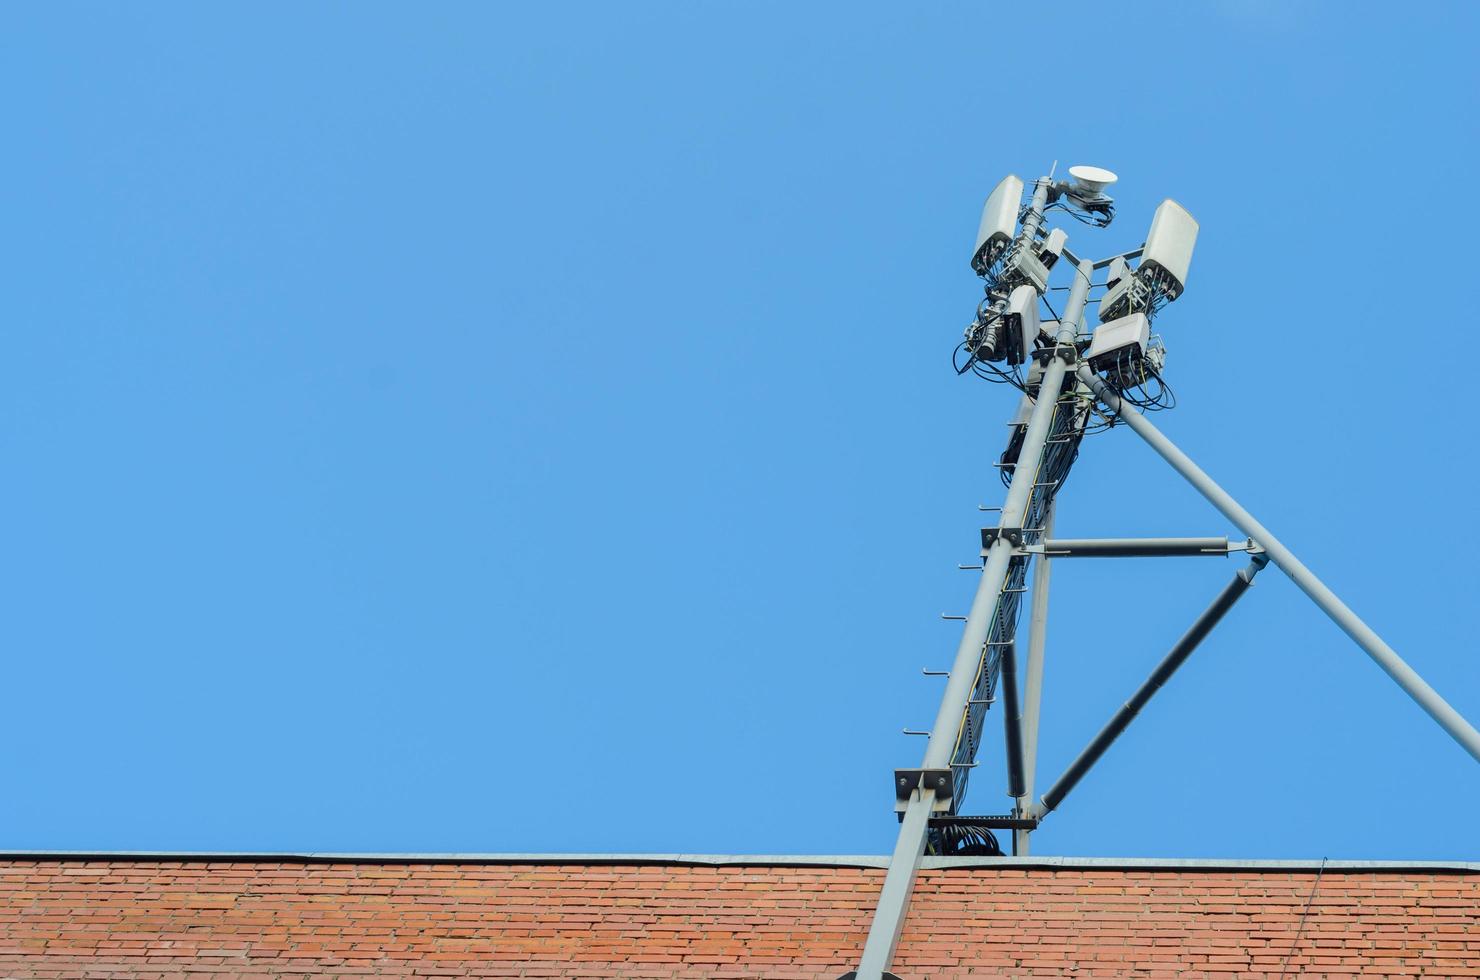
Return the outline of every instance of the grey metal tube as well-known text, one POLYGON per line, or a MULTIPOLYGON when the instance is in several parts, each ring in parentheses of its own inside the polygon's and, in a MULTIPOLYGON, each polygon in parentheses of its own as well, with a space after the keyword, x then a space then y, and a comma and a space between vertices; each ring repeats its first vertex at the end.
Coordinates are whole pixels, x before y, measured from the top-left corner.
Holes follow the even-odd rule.
POLYGON ((1093 276, 1093 264, 1085 259, 1075 266, 1075 277, 1070 287, 1056 340, 1060 344, 1074 344, 1081 333, 1080 328, 1093 276))
MULTIPOLYGON (((1023 724, 1024 756, 1024 800, 1033 800, 1046 645, 1046 630, 1052 562, 1046 554, 1038 557, 1034 565, 1029 622, 1029 633, 1025 679, 1023 724)), ((1013 831, 1013 852, 1017 857, 1029 854, 1031 830, 1022 829, 1013 831)), ((1056 504, 1051 506, 1044 523, 1044 537, 1052 534, 1056 504)))
POLYGON ((1082 364, 1077 375, 1142 438, 1225 516, 1266 550, 1268 557, 1465 750, 1480 762, 1480 734, 1392 649, 1275 537, 1140 413, 1127 409, 1107 384, 1082 364))
POLYGON ((1017 241, 1018 248, 1031 248, 1035 243, 1037 233, 1043 222, 1051 184, 1051 180, 1045 176, 1035 180, 1030 209, 1023 219, 1017 241))
POLYGON ((1208 537, 1202 538, 1048 539, 1041 541, 1044 553, 1057 557, 1161 557, 1215 555, 1227 555, 1230 549, 1227 537, 1208 537))
POLYGON ((1000 666, 999 684, 1002 694, 1008 781, 1008 795, 1020 800, 1025 794, 1022 723, 1018 687, 1015 644, 1011 643, 1002 648, 999 662, 1000 666))
MULTIPOLYGON (((1015 546, 1004 537, 998 537, 989 550, 927 746, 922 767, 927 768, 944 768, 948 766, 955 748, 961 722, 977 676, 979 664, 1015 546)), ((1055 357, 1045 371, 1039 397, 1034 403, 1019 459, 1034 460, 1034 464, 1015 467, 1001 519, 1001 527, 1020 527, 1036 477, 1036 461, 1040 459, 1050 428, 1059 390, 1066 370, 1065 364, 1055 357)))
MULTIPOLYGON (((983 569, 927 748, 923 768, 944 768, 949 764, 991 621, 1013 551, 1013 545, 999 536, 988 551, 983 569)), ((1033 464, 1016 466, 1001 516, 1001 528, 1020 527, 1026 512, 1054 412, 1068 367, 1062 358, 1053 357, 1047 362, 1018 458, 1033 464)), ((1088 297, 1091 280, 1089 262, 1079 264, 1066 301, 1058 339, 1061 344, 1073 344, 1078 335, 1078 329, 1088 297)))
MULTIPOLYGON (((925 753, 922 769, 940 769, 949 767, 997 603, 1015 547, 1003 537, 998 537, 989 549, 925 753)), ((907 807, 878 908, 871 923, 856 980, 881 980, 893 956, 927 836, 930 804, 912 799, 907 807)), ((1001 517, 1002 528, 1021 527, 1030 496, 1068 365, 1055 356, 1046 365, 1041 388, 1029 420, 1018 459, 1036 462, 1015 467, 1001 517)), ((1073 343, 1088 298, 1091 266, 1083 261, 1069 293, 1058 337, 1061 343, 1073 343)), ((1046 199, 1047 178, 1035 186, 1034 203, 1040 214, 1046 199)))
POLYGON ((890 964, 901 933, 927 838, 928 821, 934 805, 935 789, 917 790, 908 803, 874 914, 856 976, 860 980, 881 980, 890 964))
POLYGON ((1262 555, 1258 555, 1236 573, 1234 577, 1180 639, 1147 679, 1125 703, 1044 795, 1035 810, 1035 815, 1040 816, 1055 809, 1088 771, 1105 753, 1155 694, 1185 661, 1251 585, 1254 577, 1268 560, 1262 555))

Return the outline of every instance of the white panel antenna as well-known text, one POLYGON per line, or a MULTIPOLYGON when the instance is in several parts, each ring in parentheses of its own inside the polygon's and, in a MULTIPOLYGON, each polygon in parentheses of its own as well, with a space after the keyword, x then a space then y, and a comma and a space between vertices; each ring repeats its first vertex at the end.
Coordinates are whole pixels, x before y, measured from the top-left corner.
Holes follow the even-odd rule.
POLYGON ((1166 199, 1156 210, 1146 242, 1140 266, 1143 271, 1160 271, 1172 280, 1168 285, 1169 298, 1178 297, 1185 287, 1190 262, 1199 228, 1198 223, 1185 208, 1172 199, 1166 199))
POLYGON ((1099 303, 1099 317, 1103 324, 1144 310, 1150 318, 1166 303, 1176 299, 1183 293, 1199 226, 1186 209, 1172 199, 1166 199, 1156 210, 1139 265, 1132 274, 1123 258, 1117 257, 1112 261, 1107 280, 1109 288, 1099 303))
POLYGON ((972 267, 979 273, 983 272, 1014 237, 1024 188, 1022 179, 1014 175, 1009 175, 1000 182, 987 198, 983 211, 972 257, 972 267))

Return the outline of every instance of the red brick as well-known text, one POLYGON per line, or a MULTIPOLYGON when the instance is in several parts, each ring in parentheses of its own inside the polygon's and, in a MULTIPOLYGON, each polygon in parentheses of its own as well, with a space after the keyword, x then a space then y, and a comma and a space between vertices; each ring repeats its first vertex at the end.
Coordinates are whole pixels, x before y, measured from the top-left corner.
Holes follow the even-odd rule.
MULTIPOLYGON (((0 861, 0 975, 80 977, 458 976, 560 978, 829 980, 855 965, 883 873, 875 869, 817 867, 536 864, 461 864, 130 861, 0 861)), ((1310 872, 987 868, 922 871, 896 961, 912 977, 1018 976, 1274 978, 1285 964, 1303 976, 1480 976, 1480 875, 1327 870, 1300 928, 1316 879, 1310 872)))

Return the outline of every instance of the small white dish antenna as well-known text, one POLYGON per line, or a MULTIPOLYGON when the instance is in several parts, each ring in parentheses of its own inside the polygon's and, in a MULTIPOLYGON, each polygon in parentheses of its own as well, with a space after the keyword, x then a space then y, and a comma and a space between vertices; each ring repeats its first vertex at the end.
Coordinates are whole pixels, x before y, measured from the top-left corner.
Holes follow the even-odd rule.
POLYGON ((1075 185, 1074 189, 1079 196, 1088 197, 1098 197, 1107 186, 1116 182, 1118 178, 1116 174, 1106 169, 1087 165, 1069 167, 1069 174, 1075 185))

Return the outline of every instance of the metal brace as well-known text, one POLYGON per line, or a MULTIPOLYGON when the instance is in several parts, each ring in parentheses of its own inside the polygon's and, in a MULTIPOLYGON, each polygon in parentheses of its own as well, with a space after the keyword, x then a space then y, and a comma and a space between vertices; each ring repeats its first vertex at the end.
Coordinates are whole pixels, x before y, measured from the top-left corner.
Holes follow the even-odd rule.
POLYGON ((981 529, 981 556, 986 557, 993 544, 999 537, 1003 538, 1016 548, 1022 547, 1024 539, 1024 528, 1020 527, 990 527, 981 529))
POLYGON ((1016 814, 1004 815, 958 816, 930 818, 927 824, 933 828, 952 826, 971 826, 991 829, 1036 830, 1040 821, 1032 817, 1020 816, 1016 814))
POLYGON ((954 794, 954 777, 953 770, 949 768, 941 769, 900 769, 894 771, 894 786, 896 797, 895 812, 903 813, 914 791, 928 786, 935 789, 933 812, 949 812, 951 800, 954 794))

